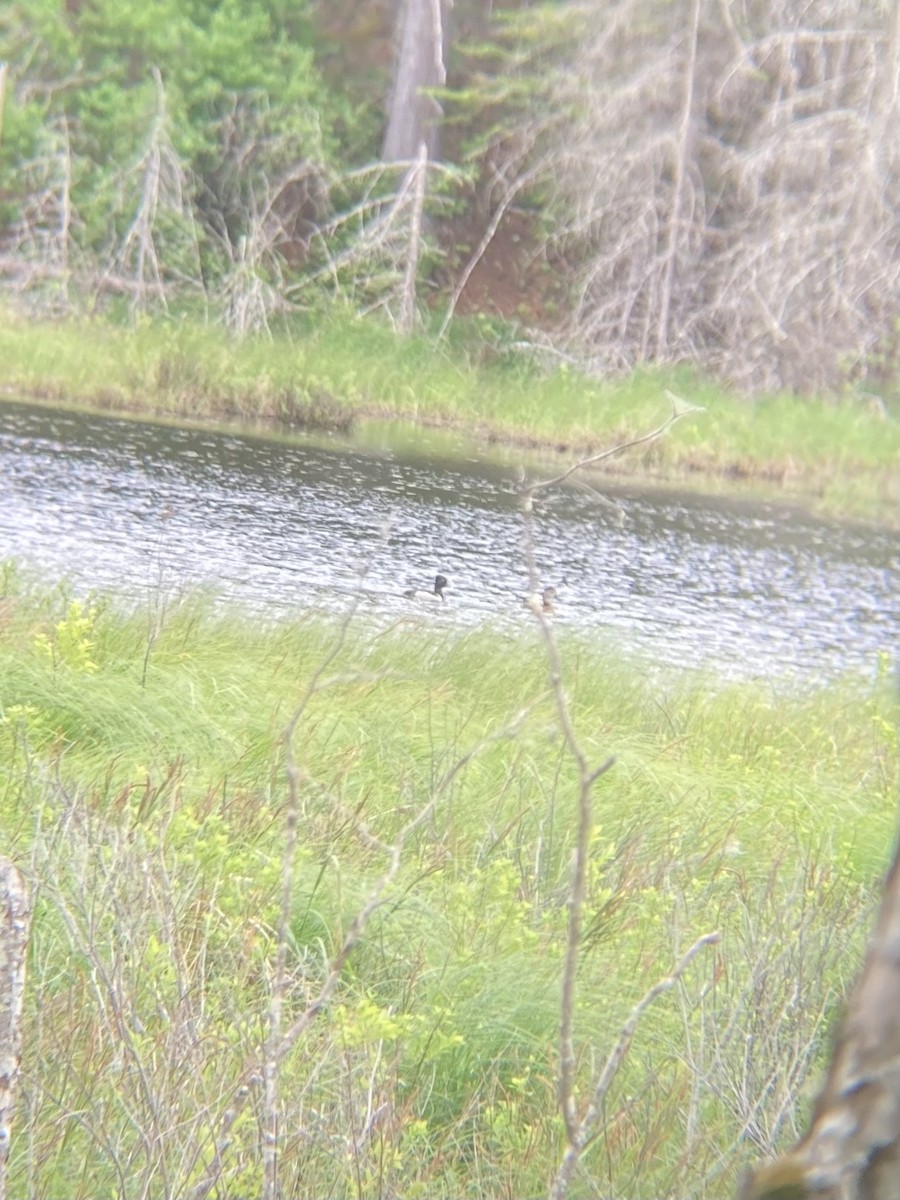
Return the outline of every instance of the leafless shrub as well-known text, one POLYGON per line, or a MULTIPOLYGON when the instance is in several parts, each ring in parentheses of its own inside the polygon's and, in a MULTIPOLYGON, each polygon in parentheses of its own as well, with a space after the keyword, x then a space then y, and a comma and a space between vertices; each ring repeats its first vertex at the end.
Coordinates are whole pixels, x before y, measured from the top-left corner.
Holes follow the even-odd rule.
POLYGON ((265 218, 254 214, 250 219, 248 232, 240 237, 236 249, 230 250, 231 266, 222 283, 225 325, 240 336, 250 333, 271 332, 269 322, 271 314, 282 305, 280 295, 283 284, 280 261, 274 250, 271 232, 266 226, 265 218))
MULTIPOLYGON (((65 976, 48 988, 31 1034, 28 1061, 67 1064, 62 1071, 41 1071, 42 1086, 31 1094, 31 1152, 47 1162, 57 1157, 70 1131, 78 1130, 104 1151, 103 1159, 121 1187, 148 1196, 158 1181, 168 1195, 177 1194, 192 1171, 199 1148, 208 1138, 208 1100, 228 1085, 242 1041, 252 1035, 239 1013, 234 1013, 235 1036, 227 1047, 209 1019, 209 989, 222 990, 212 979, 210 923, 203 915, 204 906, 217 902, 190 873, 175 879, 163 842, 176 816, 176 787, 158 789, 155 800, 165 804, 155 828, 123 825, 104 817, 92 796, 75 794, 57 785, 45 804, 46 832, 34 848, 34 870, 42 905, 52 915, 50 937, 63 937, 71 950, 65 976), (206 1058, 218 1064, 209 1096, 197 1090, 206 1058), (121 1128, 107 1117, 110 1106, 135 1130, 133 1143, 120 1140, 121 1128), (76 1075, 93 1086, 73 1086, 76 1075), (60 1007, 69 1014, 59 1022, 60 1007), (64 1032, 65 1044, 53 1040, 64 1032)), ((239 955, 225 943, 217 945, 220 964, 237 974, 239 955)))
POLYGON ((809 390, 838 387, 847 376, 885 382, 883 357, 900 312, 900 231, 894 199, 900 178, 898 78, 900 74, 900 17, 886 5, 823 3, 798 7, 770 0, 711 81, 706 119, 709 135, 706 171, 718 183, 712 228, 722 232, 708 247, 708 311, 696 325, 710 362, 746 383, 809 390))
POLYGON ((309 242, 330 207, 327 181, 320 165, 321 146, 291 131, 271 128, 273 120, 268 99, 261 95, 233 96, 231 107, 220 122, 218 133, 221 159, 215 173, 216 197, 202 197, 200 204, 206 229, 228 265, 218 285, 223 300, 226 325, 237 334, 270 332, 270 319, 275 313, 292 307, 287 294, 290 269, 304 266, 309 254, 309 242))
POLYGON ((838 1008, 848 972, 848 935, 861 943, 869 910, 859 892, 826 865, 811 863, 793 867, 776 863, 766 880, 752 881, 735 870, 732 890, 720 918, 731 930, 717 955, 716 967, 698 998, 682 995, 683 1040, 675 1053, 688 1069, 694 1084, 691 1103, 680 1108, 686 1170, 682 1182, 702 1190, 702 1179, 712 1186, 723 1170, 745 1154, 748 1143, 769 1154, 786 1133, 796 1133, 803 1115, 798 1104, 820 1059, 823 1034, 838 1008), (726 1118, 735 1140, 725 1149, 709 1137, 701 1115, 712 1097, 726 1118))
POLYGON ((224 827, 213 795, 204 818, 181 798, 186 782, 182 764, 173 762, 168 777, 108 793, 70 789, 61 779, 43 778, 37 803, 41 814, 30 865, 43 915, 34 952, 43 989, 27 1045, 29 1152, 41 1164, 64 1161, 70 1138, 85 1139, 95 1148, 84 1186, 98 1194, 114 1189, 137 1197, 235 1194, 246 1185, 267 1199, 290 1193, 308 1161, 324 1158, 363 1179, 378 1167, 377 1157, 402 1126, 394 1062, 382 1048, 341 1046, 336 1022, 321 1019, 339 995, 347 964, 373 917, 391 896, 407 844, 452 791, 460 774, 490 741, 515 736, 528 708, 454 758, 394 835, 385 839, 327 788, 306 756, 303 729, 311 702, 326 689, 378 684, 386 675, 330 673, 356 611, 352 605, 328 650, 324 651, 283 731, 284 772, 270 801, 282 832, 280 869, 249 862, 241 879, 218 876, 209 866, 224 827), (296 922, 300 835, 306 823, 332 821, 363 847, 376 873, 332 939, 298 944, 296 922), (52 943, 56 974, 46 970, 45 951, 52 943), (284 1156, 287 1147, 303 1149, 298 1159, 284 1156))
POLYGON ((775 1161, 759 1167, 745 1178, 742 1193, 748 1200, 770 1200, 787 1195, 836 1200, 851 1196, 864 1200, 897 1200, 900 1195, 900 842, 884 883, 879 911, 862 968, 848 997, 845 1014, 839 1024, 824 1084, 816 1100, 808 1131, 797 1144, 775 1161))
POLYGON ((557 70, 548 72, 542 57, 530 119, 498 146, 511 175, 538 167, 557 223, 555 241, 575 273, 568 334, 609 368, 688 359, 750 387, 816 390, 885 367, 884 355, 894 353, 900 306, 900 226, 893 201, 900 179, 900 96, 900 21, 896 7, 869 0, 819 0, 800 6, 776 0, 738 6, 707 0, 648 3, 644 0, 585 1, 564 9, 557 70))

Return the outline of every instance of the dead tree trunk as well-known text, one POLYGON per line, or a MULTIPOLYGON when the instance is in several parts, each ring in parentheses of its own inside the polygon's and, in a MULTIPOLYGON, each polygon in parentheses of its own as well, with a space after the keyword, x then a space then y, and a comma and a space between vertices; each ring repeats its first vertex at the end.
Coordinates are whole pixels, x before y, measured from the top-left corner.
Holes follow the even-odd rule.
POLYGON ((427 149, 429 161, 438 157, 442 107, 429 90, 443 85, 446 79, 445 60, 446 16, 452 0, 403 0, 398 26, 397 47, 387 126, 381 156, 387 162, 411 160, 416 157, 423 141, 427 149))

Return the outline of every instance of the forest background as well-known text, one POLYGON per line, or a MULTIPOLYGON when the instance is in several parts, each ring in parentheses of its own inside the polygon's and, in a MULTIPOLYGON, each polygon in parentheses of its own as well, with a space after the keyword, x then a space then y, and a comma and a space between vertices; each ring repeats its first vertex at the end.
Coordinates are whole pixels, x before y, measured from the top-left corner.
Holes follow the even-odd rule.
POLYGON ((34 0, 6 6, 0 22, 0 56, 6 63, 0 158, 0 275, 5 289, 46 312, 70 311, 75 304, 136 315, 188 305, 218 314, 237 332, 267 329, 285 314, 313 312, 336 297, 357 312, 380 310, 404 331, 424 326, 444 336, 453 314, 478 312, 488 340, 524 340, 550 362, 573 361, 600 372, 686 362, 744 389, 858 395, 880 404, 893 393, 900 353, 900 212, 900 10, 884 0, 593 0, 528 3, 249 0, 138 3, 134 0, 34 0))

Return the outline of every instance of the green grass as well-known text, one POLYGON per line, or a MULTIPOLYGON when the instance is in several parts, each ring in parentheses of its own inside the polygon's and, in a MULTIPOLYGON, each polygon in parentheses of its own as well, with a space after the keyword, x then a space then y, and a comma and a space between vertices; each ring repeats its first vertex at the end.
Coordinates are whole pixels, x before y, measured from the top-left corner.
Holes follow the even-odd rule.
POLYGON ((424 335, 402 340, 376 319, 359 319, 335 310, 284 327, 273 339, 251 338, 233 343, 220 327, 188 317, 124 327, 99 320, 45 324, 5 314, 0 340, 4 393, 175 419, 265 421, 288 427, 349 429, 359 417, 385 417, 454 428, 497 442, 565 453, 568 460, 649 432, 669 414, 668 388, 705 410, 682 420, 659 442, 609 462, 606 469, 733 488, 759 487, 837 514, 896 523, 898 510, 897 419, 865 398, 819 399, 783 395, 745 400, 683 369, 638 371, 623 379, 591 380, 565 366, 545 371, 509 348, 510 339, 479 322, 460 322, 441 344, 424 335))
MULTIPOLYGON (((280 732, 340 630, 302 616, 266 625, 195 598, 173 607, 151 645, 147 614, 32 583, 7 568, 0 601, 0 829, 6 849, 37 882, 22 1087, 11 1164, 13 1192, 84 1198, 115 1192, 123 1180, 173 1195, 200 1179, 237 1083, 262 1044, 274 960, 288 791, 280 732)), ((288 1021, 317 995, 329 961, 388 861, 381 849, 434 796, 434 810, 404 845, 399 873, 346 965, 337 994, 282 1065, 280 1171, 284 1195, 527 1196, 545 1194, 563 1145, 555 1100, 559 986, 577 794, 575 770, 560 735, 538 630, 507 639, 487 631, 450 636, 420 627, 384 633, 352 626, 299 721, 292 744, 300 774, 297 860, 290 915, 288 1021)), ((578 1005, 581 1096, 634 1004, 698 935, 719 928, 723 942, 692 965, 679 989, 648 1012, 607 1100, 605 1128, 572 1195, 733 1195, 748 1111, 762 1139, 791 1136, 778 1114, 800 1095, 799 1120, 840 993, 856 970, 895 825, 897 705, 888 679, 839 681, 799 694, 774 684, 715 689, 685 677, 653 679, 612 653, 566 638, 561 648, 575 726, 591 762, 615 754, 618 763, 597 785, 578 1005)), ((261 1191, 259 1092, 232 1130, 220 1193, 255 1198, 261 1191)))

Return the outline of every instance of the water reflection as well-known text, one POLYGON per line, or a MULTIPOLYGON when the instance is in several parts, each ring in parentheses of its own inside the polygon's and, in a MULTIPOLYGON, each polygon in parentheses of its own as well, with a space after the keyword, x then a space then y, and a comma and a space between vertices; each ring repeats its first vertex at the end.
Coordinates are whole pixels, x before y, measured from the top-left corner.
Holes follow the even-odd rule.
MULTIPOLYGON (((452 623, 525 622, 521 598, 527 590, 515 469, 477 462, 435 461, 107 419, 6 403, 0 406, 0 475, 5 500, 0 509, 2 556, 16 556, 83 585, 146 596, 148 587, 213 586, 230 598, 267 610, 341 609, 356 590, 365 567, 366 610, 375 620, 393 621, 406 610, 405 588, 429 585, 439 569, 451 578, 446 604, 433 619, 452 623)), ((557 621, 588 629, 667 663, 708 666, 733 674, 815 673, 874 663, 877 652, 895 644, 900 618, 893 601, 900 575, 896 538, 887 532, 830 523, 782 508, 619 489, 614 493, 625 519, 585 491, 572 488, 541 501, 537 519, 537 561, 541 582, 557 585, 557 621)))

